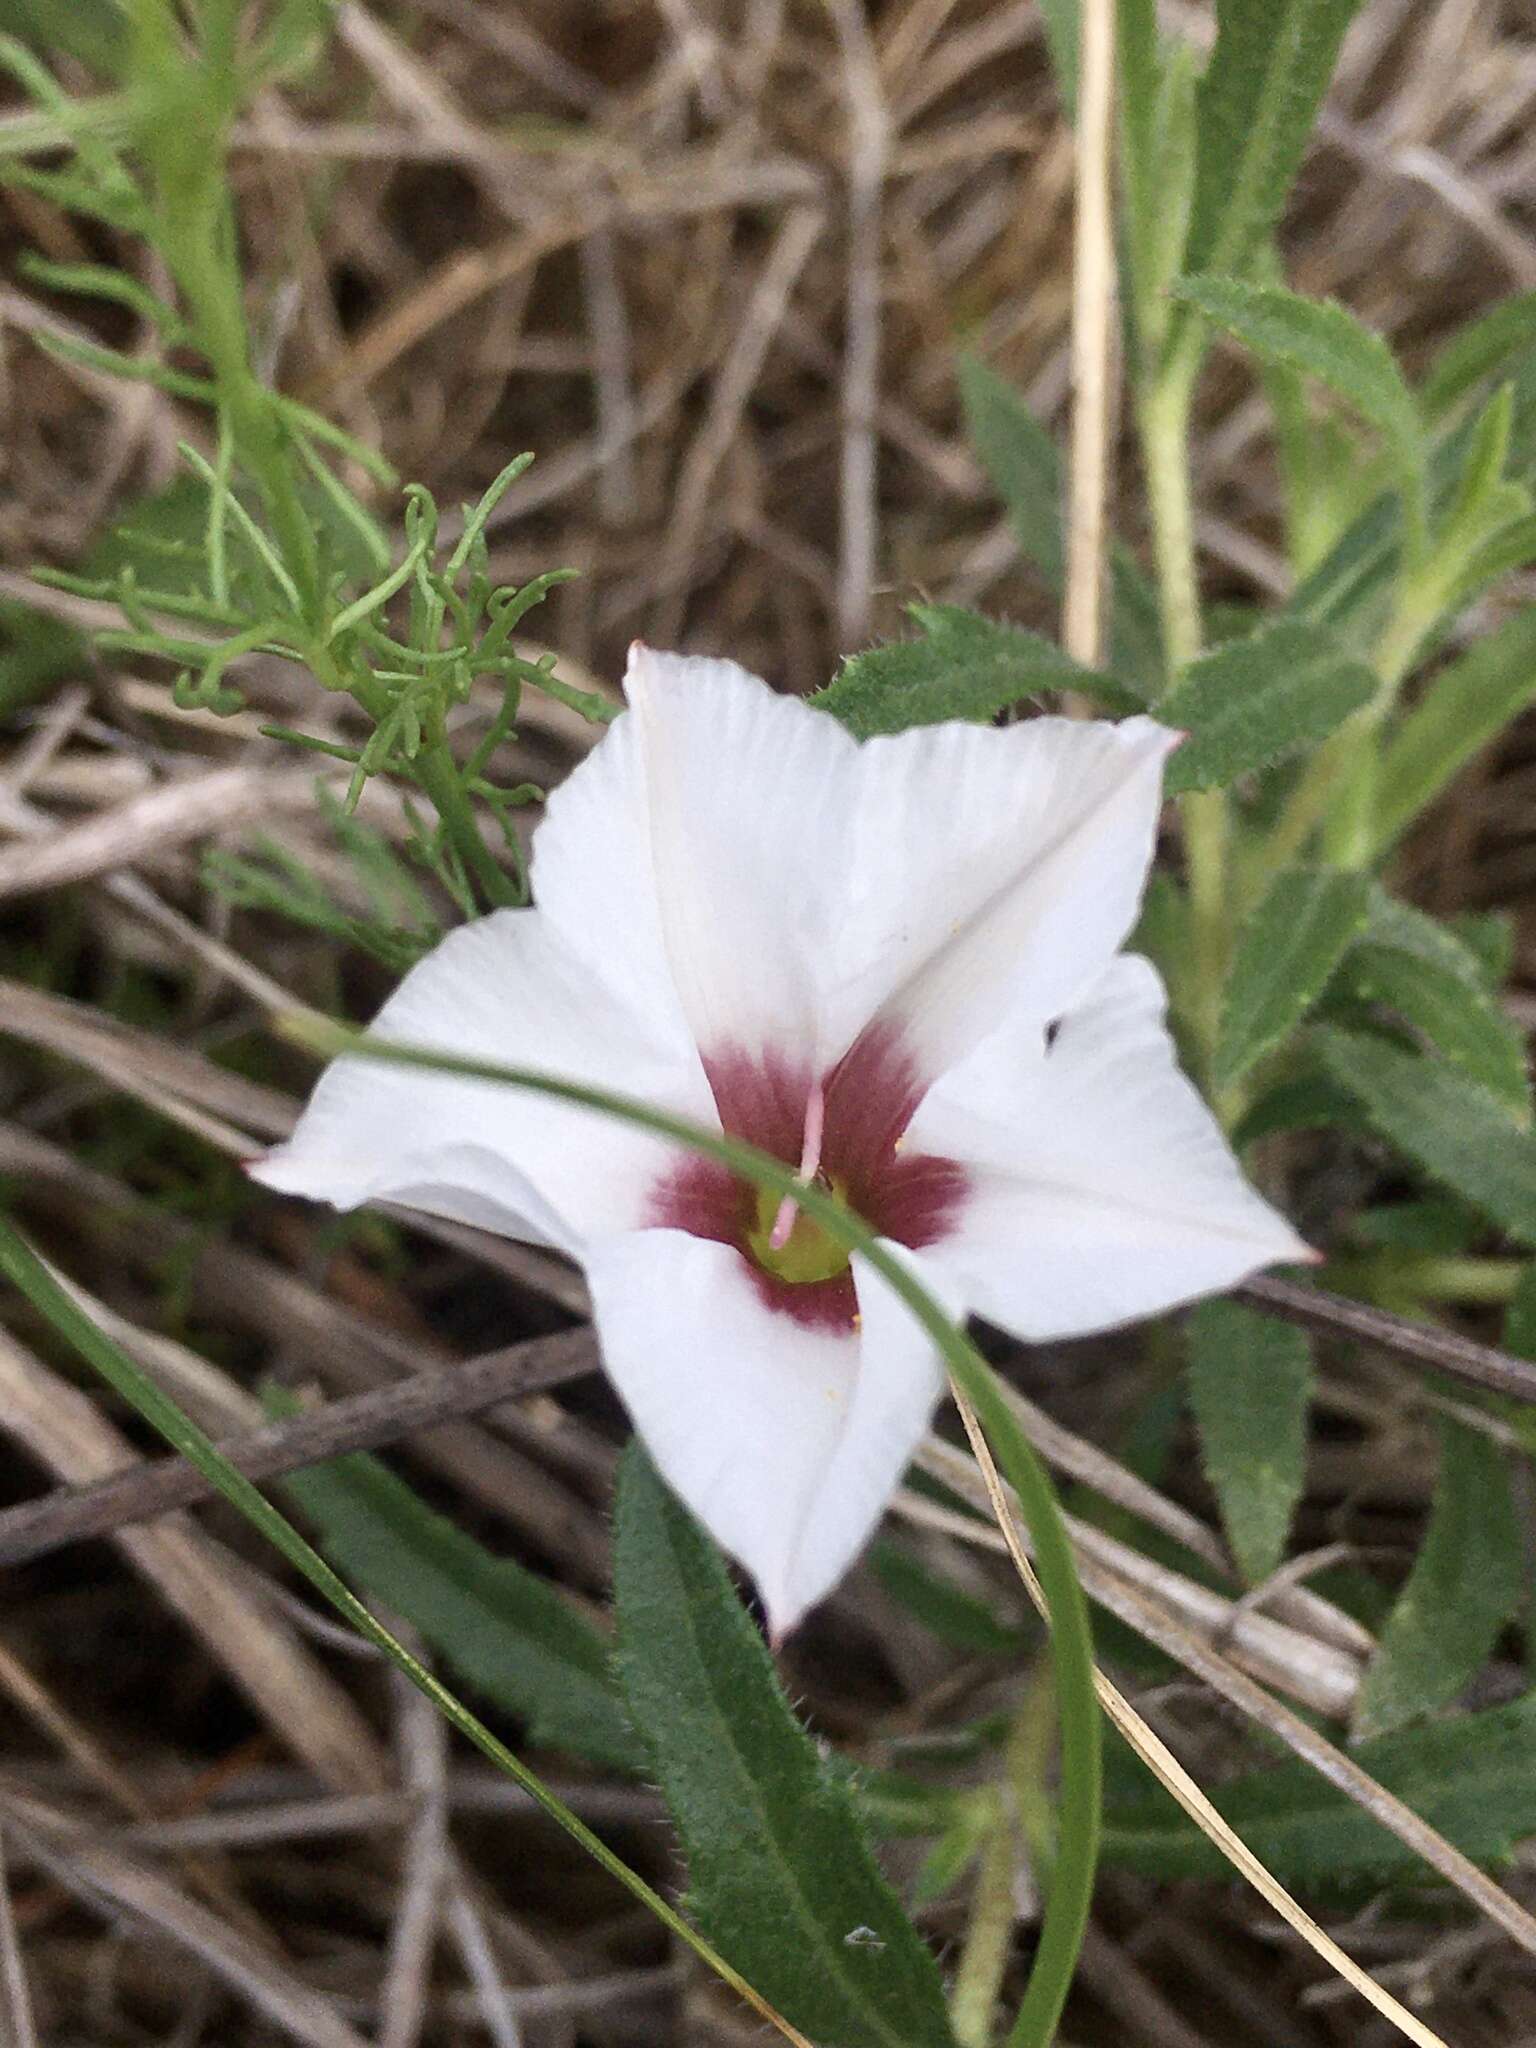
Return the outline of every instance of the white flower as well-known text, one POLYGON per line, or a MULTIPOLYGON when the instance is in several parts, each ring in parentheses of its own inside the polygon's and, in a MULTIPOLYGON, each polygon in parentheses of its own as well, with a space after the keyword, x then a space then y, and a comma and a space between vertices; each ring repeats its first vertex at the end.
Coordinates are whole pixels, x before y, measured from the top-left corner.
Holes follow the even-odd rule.
MULTIPOLYGON (((1134 921, 1153 848, 1164 760, 1178 737, 1144 717, 1115 725, 1039 718, 1001 730, 954 723, 857 744, 828 714, 775 693, 732 663, 635 650, 626 680, 630 709, 551 799, 533 847, 534 909, 497 912, 455 932, 408 975, 375 1024, 380 1035, 601 1084, 760 1145, 846 1199, 951 1305, 1034 1341, 1098 1330, 1231 1285, 1267 1262, 1308 1256, 1287 1223, 1247 1186, 1210 1113, 1176 1067, 1159 980, 1146 961, 1117 953, 1134 921)), ((935 1352, 888 1287, 794 1208, 769 1204, 719 1166, 648 1133, 545 1096, 349 1057, 324 1074, 293 1138, 254 1169, 268 1186, 350 1206, 379 1197, 560 1249, 585 1268, 605 1362, 660 1470, 721 1543, 753 1572, 777 1634, 833 1586, 869 1537, 929 1420, 942 1383, 935 1352)))

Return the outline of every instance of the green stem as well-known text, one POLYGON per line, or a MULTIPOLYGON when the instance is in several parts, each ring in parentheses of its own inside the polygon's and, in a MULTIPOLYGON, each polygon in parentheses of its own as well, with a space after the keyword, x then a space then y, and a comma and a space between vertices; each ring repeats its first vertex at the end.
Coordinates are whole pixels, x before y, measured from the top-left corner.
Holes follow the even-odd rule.
POLYGON ((1139 404, 1138 419, 1162 617, 1164 649, 1170 682, 1200 651, 1202 638, 1188 453, 1190 413, 1198 357, 1185 350, 1156 371, 1139 404))
POLYGON ((323 1056, 354 1055, 527 1089, 645 1127, 723 1165, 774 1196, 789 1196, 808 1217, 884 1280, 934 1344, 954 1380, 976 1410, 1001 1468, 1018 1497, 1048 1609, 1061 1739, 1062 1781, 1059 1854, 1026 1995, 1010 2037, 1010 2048, 1050 2048, 1076 1967, 1093 1891, 1101 1826, 1102 1738, 1089 1614, 1069 1537, 1050 1480, 979 1351, 892 1250, 831 1192, 799 1178, 794 1168, 757 1148, 619 1094, 530 1069, 456 1056, 371 1038, 308 1012, 278 1019, 282 1034, 323 1056))
POLYGON ((415 763, 421 785, 434 804, 444 828, 492 908, 518 907, 526 900, 515 879, 494 856, 481 833, 471 800, 463 787, 457 765, 445 741, 426 746, 415 763))
POLYGON ((69 1344, 178 1452, 189 1460, 359 1633, 385 1654, 461 1733, 532 1796, 538 1806, 758 2012, 804 2048, 810 2048, 726 1960, 471 1713, 368 1610, 277 1509, 218 1450, 213 1441, 88 1318, 4 1217, 0 1217, 0 1269, 69 1344))
POLYGON ((1396 604, 1371 661, 1381 683, 1377 696, 1322 745, 1302 774, 1263 847, 1262 880, 1291 864, 1321 827, 1324 853, 1331 864, 1356 870, 1368 867, 1377 855, 1376 807, 1381 735, 1404 678, 1439 613, 1443 596, 1433 575, 1426 573, 1400 586, 1396 604))
POLYGON ((1330 1260, 1321 1281, 1336 1291, 1373 1301, 1383 1292, 1421 1304, 1427 1302, 1506 1305, 1513 1299, 1529 1264, 1524 1260, 1456 1255, 1382 1253, 1371 1256, 1330 1260))
MULTIPOLYGON (((1191 402, 1201 354, 1198 337, 1191 334, 1154 372, 1140 404, 1138 416, 1161 606, 1165 660, 1171 683, 1199 655, 1202 641, 1188 449, 1191 402)), ((1180 805, 1190 903, 1191 966, 1189 1023, 1198 1052, 1208 1071, 1217 1041, 1230 942, 1230 808, 1223 791, 1186 794, 1180 805)))
POLYGON ((1004 1800, 986 1838, 977 1874, 950 2003, 951 2024, 960 2048, 990 2048, 993 2035, 993 2018, 1008 1958, 1016 1913, 1014 1894, 1016 1831, 1004 1800))
POLYGON ((996 1811, 979 1867, 951 2000, 952 2027, 963 2048, 989 2048, 993 2018, 1009 1956, 1016 1913, 1014 1881, 1018 1845, 1022 1842, 1041 1892, 1048 1895, 1054 1880, 1055 1822, 1047 1783, 1056 1731, 1053 1692, 1038 1665, 1028 1676, 1008 1739, 996 1811))

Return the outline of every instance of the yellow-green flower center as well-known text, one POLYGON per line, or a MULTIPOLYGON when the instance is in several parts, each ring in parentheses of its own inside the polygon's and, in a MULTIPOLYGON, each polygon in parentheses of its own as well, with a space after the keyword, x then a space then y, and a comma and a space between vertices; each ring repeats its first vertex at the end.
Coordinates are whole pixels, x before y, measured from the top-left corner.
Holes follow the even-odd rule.
MULTIPOLYGON (((779 1279, 796 1284, 823 1281, 837 1277, 849 1268, 849 1251, 810 1216, 797 1209, 789 1235, 777 1250, 771 1242, 781 1197, 765 1189, 758 1193, 755 1224, 748 1234, 748 1245, 755 1260, 764 1270, 779 1279)), ((823 1183, 823 1189, 842 1205, 844 1192, 840 1185, 823 1183)))

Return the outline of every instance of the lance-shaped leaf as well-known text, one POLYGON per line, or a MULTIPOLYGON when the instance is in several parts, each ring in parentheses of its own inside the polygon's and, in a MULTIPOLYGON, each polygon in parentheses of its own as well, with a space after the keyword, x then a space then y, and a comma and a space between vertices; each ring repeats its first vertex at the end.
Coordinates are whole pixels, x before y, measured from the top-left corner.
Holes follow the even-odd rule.
POLYGON ((426 1506, 410 1488, 373 1458, 356 1454, 291 1475, 282 1485, 317 1531, 319 1546, 334 1565, 410 1622, 466 1684, 525 1723, 533 1741, 621 1769, 639 1769, 641 1753, 617 1692, 607 1640, 548 1584, 512 1560, 495 1557, 461 1529, 426 1506))
POLYGON ((1525 1245, 1536 1245, 1536 1138, 1516 1126, 1504 1108, 1480 1086, 1448 1066, 1382 1038, 1329 1026, 1315 1031, 1313 1042, 1330 1075, 1359 1101, 1373 1127, 1437 1181, 1465 1197, 1508 1234, 1525 1245))
POLYGON ((1536 291, 1527 291, 1498 302, 1490 311, 1464 325, 1439 352, 1420 390, 1420 404, 1427 419, 1441 419, 1483 380, 1502 370, 1536 339, 1536 291))
MULTIPOLYGON (((957 371, 971 442, 981 463, 1004 501, 1019 545, 1053 592, 1061 593, 1065 577, 1065 553, 1061 517, 1064 488, 1063 466, 1055 442, 1013 387, 975 358, 962 357, 957 371)), ((1162 689, 1163 665, 1160 615, 1156 594, 1125 546, 1113 541, 1110 551, 1110 662, 1116 676, 1149 703, 1162 689)))
POLYGON ((1368 923, 1347 964, 1347 984, 1360 999, 1387 1005, 1507 1108, 1517 1123, 1530 1121, 1530 1091, 1523 1036, 1504 1009, 1473 951, 1445 925, 1378 889, 1373 892, 1368 923))
MULTIPOLYGON (((1323 560, 1302 581, 1285 607, 1286 614, 1326 622, 1361 646, 1369 646, 1386 618, 1399 561, 1402 536, 1401 504, 1394 495, 1382 495, 1348 527, 1323 560)), ((1536 482, 1536 344, 1525 348, 1508 367, 1512 396, 1505 475, 1516 482, 1536 482)), ((1456 500, 1476 443, 1476 421, 1464 418, 1436 446, 1429 464, 1430 499, 1437 519, 1456 500)))
POLYGON ((843 2048, 953 2048, 937 1967, 877 1867, 847 1789, 825 1766, 783 1697, 765 1646, 738 1598, 717 1552, 634 1445, 626 1455, 619 1485, 615 1561, 621 1672, 626 1698, 681 1836, 689 1866, 689 1908, 709 1937, 762 1994, 814 2039, 843 2048))
POLYGON ((1428 1529, 1412 1568, 1383 1631, 1376 1656, 1366 1671, 1355 1712, 1355 1732, 1362 1736, 1383 1735, 1450 1702, 1475 1678, 1520 1598, 1523 1580, 1521 1535, 1502 1452, 1482 1432, 1448 1423, 1442 1433, 1441 1470, 1428 1529))
POLYGON ((1185 263, 1188 272, 1240 272, 1280 216, 1333 69, 1341 39, 1362 0, 1217 0, 1217 39, 1199 91, 1196 185, 1185 263))
MULTIPOLYGON (((1376 1738, 1353 1750, 1354 1761, 1471 1859, 1487 1866, 1507 1859, 1523 1839, 1536 1833, 1536 1692, 1508 1704, 1376 1738)), ((1382 1885, 1423 1872, 1412 1849, 1303 1762, 1293 1761, 1249 1772, 1214 1790, 1213 1801, 1251 1849, 1289 1886, 1302 1892, 1382 1885)), ((1105 1860, 1158 1880, 1227 1880, 1231 1870, 1220 1850, 1182 1814, 1167 1792, 1126 1771, 1127 1792, 1112 1790, 1106 1807, 1105 1860)))
POLYGON ((1165 783, 1170 793, 1224 786, 1328 735, 1374 696, 1378 681, 1367 665, 1350 655, 1327 630, 1303 622, 1280 620, 1246 639, 1232 642, 1193 662, 1157 709, 1160 720, 1190 736, 1169 762, 1165 783))
POLYGON ((1281 1563, 1292 1517, 1304 1487, 1308 1412, 1313 1383, 1309 1344, 1303 1332, 1228 1302, 1214 1301, 1199 1306, 1190 1317, 1187 1386, 1206 1472, 1216 1493, 1233 1555, 1247 1583, 1258 1584, 1281 1563))
POLYGON ((1144 709, 1139 699, 1109 676, 1080 666, 1044 636, 949 605, 914 605, 908 610, 924 630, 922 638, 879 645, 849 658, 833 681, 810 700, 836 717, 860 739, 954 719, 984 721, 1018 702, 1045 692, 1073 691, 1092 696, 1104 709, 1121 714, 1144 709))
POLYGON ((1387 342, 1334 301, 1314 300, 1275 285, 1258 285, 1227 277, 1187 278, 1175 287, 1176 295, 1249 347, 1263 362, 1318 379, 1381 433, 1416 527, 1423 526, 1427 451, 1417 405, 1387 342))
POLYGON ((1386 745, 1380 769, 1375 836, 1376 850, 1384 850, 1447 786, 1474 755, 1487 745, 1536 697, 1536 607, 1528 607, 1516 613, 1435 677, 1386 745))
POLYGON ((1366 919, 1370 889, 1365 877, 1325 868, 1297 868, 1280 875, 1242 932, 1227 989, 1215 1059, 1217 1085, 1229 1086, 1287 1037, 1319 997, 1366 919))

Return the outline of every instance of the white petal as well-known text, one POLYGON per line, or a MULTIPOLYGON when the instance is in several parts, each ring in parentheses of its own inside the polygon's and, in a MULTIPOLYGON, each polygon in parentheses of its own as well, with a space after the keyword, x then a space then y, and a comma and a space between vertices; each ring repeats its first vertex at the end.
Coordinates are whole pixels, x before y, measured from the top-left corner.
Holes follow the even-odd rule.
MULTIPOLYGON (((675 1149, 653 1135, 593 1111, 508 1085, 460 1078, 345 1056, 324 1073, 293 1137, 252 1169, 265 1185, 348 1207, 381 1197, 574 1252, 591 1235, 631 1229, 643 1222, 651 1190, 677 1158, 675 1149)), ((574 959, 537 911, 509 909, 458 929, 409 973, 372 1027, 384 1038, 602 1084, 713 1125, 713 1105, 695 1054, 649 1028, 651 1020, 574 959)))
POLYGON ((1028 1340, 1069 1336, 1115 1325, 1230 1286, 1266 1264, 1312 1257, 1288 1223, 1247 1184, 1213 1116, 1176 1065, 1160 981, 1147 961, 1123 955, 1084 1003, 1064 1018, 1048 1051, 1033 1017, 1011 1021, 934 1087, 914 1118, 907 1142, 960 1161, 973 1181, 952 1235, 923 1255, 949 1272, 974 1311, 1028 1340))
POLYGON ((1104 971, 1134 923, 1154 847, 1164 762, 1180 736, 1144 717, 1116 724, 1038 717, 1001 731, 954 723, 870 741, 861 752, 864 775, 849 861, 851 893, 844 929, 863 950, 862 984, 886 1020, 899 1025, 923 1072, 937 1075, 1022 1008, 1044 1023, 1083 996, 1104 971))
POLYGON ((533 837, 530 876, 535 905, 568 951, 602 978, 625 990, 634 1006, 660 1030, 688 1043, 690 1036, 666 955, 652 859, 650 817, 638 723, 630 714, 619 715, 583 762, 551 793, 533 837))
MULTIPOLYGON (((841 1576, 878 1521, 930 1416, 941 1382, 931 1346, 914 1326, 872 1295, 861 1334, 811 1328, 766 1305, 740 1252, 672 1229, 634 1233, 590 1250, 585 1263, 604 1360, 660 1472, 714 1536, 756 1578, 775 1636, 785 1633, 841 1576)), ((861 1309, 866 1301, 865 1280, 857 1280, 861 1309)))
POLYGON ((667 957, 697 1042, 706 1059, 786 1047, 811 1067, 825 1067, 864 1020, 833 1012, 835 954, 848 861, 848 833, 860 775, 859 748, 834 719, 793 698, 778 695, 734 663, 662 654, 633 647, 625 683, 634 735, 643 755, 655 880, 667 957))
MULTIPOLYGON (((931 1340, 887 1281, 858 1256, 852 1261, 860 1311, 860 1364, 845 1428, 801 1530, 790 1573, 803 1610, 840 1579, 866 1545, 928 1428, 944 1382, 943 1368, 931 1340)), ((954 1319, 963 1321, 965 1313, 950 1277, 894 1243, 882 1239, 882 1249, 913 1270, 954 1319)))

